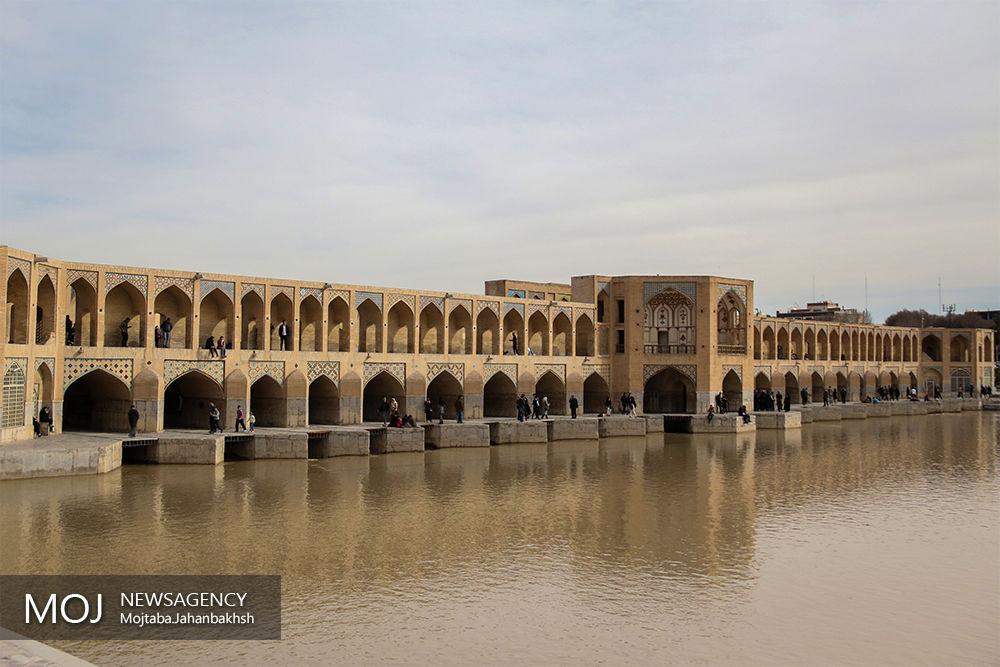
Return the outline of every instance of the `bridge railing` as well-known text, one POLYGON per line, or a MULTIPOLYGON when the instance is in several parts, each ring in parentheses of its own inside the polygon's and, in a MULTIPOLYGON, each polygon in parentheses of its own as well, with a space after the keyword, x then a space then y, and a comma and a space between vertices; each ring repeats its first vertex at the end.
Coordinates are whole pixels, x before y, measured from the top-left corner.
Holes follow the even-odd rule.
POLYGON ((645 354, 694 354, 696 349, 696 345, 682 344, 655 344, 651 345, 645 345, 645 354))

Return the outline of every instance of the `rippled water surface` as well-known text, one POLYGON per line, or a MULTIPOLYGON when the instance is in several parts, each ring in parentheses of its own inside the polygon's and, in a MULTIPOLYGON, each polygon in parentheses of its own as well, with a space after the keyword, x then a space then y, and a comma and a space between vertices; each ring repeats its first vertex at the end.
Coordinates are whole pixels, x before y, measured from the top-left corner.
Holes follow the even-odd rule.
POLYGON ((965 413, 808 425, 799 432, 720 436, 669 435, 310 461, 235 462, 219 466, 130 466, 105 476, 0 482, 0 563, 6 573, 276 573, 283 576, 283 640, 270 642, 59 642, 56 646, 99 664, 148 664, 260 662, 296 663, 515 664, 559 663, 754 664, 995 664, 1000 662, 1000 485, 997 468, 999 414, 965 413))

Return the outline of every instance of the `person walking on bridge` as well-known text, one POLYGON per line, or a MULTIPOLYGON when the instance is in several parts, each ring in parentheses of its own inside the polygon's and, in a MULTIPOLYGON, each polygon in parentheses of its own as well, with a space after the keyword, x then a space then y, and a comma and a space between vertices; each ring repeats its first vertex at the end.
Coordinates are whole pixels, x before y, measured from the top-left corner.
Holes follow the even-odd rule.
POLYGON ((282 320, 278 328, 279 342, 279 348, 283 351, 288 349, 289 328, 284 320, 282 320))
POLYGON ((238 405, 236 413, 236 418, 234 432, 239 432, 241 427, 246 432, 246 427, 244 419, 244 414, 242 410, 241 406, 238 405))
POLYGON ((464 413, 464 404, 463 395, 459 395, 455 402, 454 406, 456 411, 456 420, 458 424, 463 423, 464 413))
POLYGON ((577 412, 579 403, 575 395, 571 395, 569 402, 569 406, 571 411, 571 418, 576 420, 577 416, 577 412))
POLYGON ((165 348, 169 348, 170 344, 170 334, 173 328, 173 324, 168 316, 161 326, 162 340, 162 346, 165 348))
POLYGON ((127 415, 129 424, 129 437, 131 438, 136 436, 137 426, 140 415, 135 405, 133 403, 127 415))

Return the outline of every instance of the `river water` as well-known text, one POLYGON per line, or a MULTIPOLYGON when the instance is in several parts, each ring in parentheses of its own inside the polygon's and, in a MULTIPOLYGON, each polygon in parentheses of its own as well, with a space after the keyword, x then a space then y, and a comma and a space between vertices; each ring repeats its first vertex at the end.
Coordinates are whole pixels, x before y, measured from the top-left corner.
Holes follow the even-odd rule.
POLYGON ((104 476, 0 482, 0 564, 5 573, 280 574, 283 578, 283 640, 267 642, 56 642, 55 646, 98 664, 256 663, 499 664, 995 664, 1000 661, 1000 479, 997 462, 1000 414, 961 413, 807 425, 799 432, 719 436, 668 435, 309 461, 232 462, 219 466, 129 466, 104 476))

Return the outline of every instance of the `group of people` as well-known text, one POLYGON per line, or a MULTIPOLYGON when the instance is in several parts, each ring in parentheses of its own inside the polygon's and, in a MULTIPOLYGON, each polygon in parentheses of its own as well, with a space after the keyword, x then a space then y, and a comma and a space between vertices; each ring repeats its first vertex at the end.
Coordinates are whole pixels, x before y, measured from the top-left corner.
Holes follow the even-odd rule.
MULTIPOLYGON (((742 404, 736 413, 742 418, 743 423, 747 424, 751 422, 750 414, 745 404, 742 404)), ((709 405, 706 415, 708 424, 713 421, 717 409, 715 405, 709 405)), ((728 401, 722 396, 723 400, 721 403, 726 406, 726 411, 728 411, 728 401)), ((720 414, 724 413, 722 407, 718 408, 720 414)), ((716 404, 720 404, 718 395, 716 399, 716 404)))
POLYGON ((171 333, 173 328, 173 324, 171 318, 167 317, 162 323, 154 328, 154 346, 160 348, 165 348, 169 347, 171 333))
POLYGON ((754 391, 753 404, 753 411, 783 411, 787 412, 790 411, 791 400, 789 395, 782 395, 781 391, 776 392, 769 389, 758 389, 754 391))
POLYGON ((550 404, 547 396, 543 396, 533 395, 529 400, 523 392, 516 400, 516 404, 518 421, 526 421, 532 419, 548 419, 550 404))
POLYGON ((209 351, 209 357, 216 357, 225 358, 226 356, 227 344, 223 335, 220 335, 217 340, 211 335, 205 341, 204 348, 209 351))
MULTIPOLYGON (((390 399, 384 395, 382 401, 379 407, 379 411, 382 418, 383 426, 393 427, 394 428, 405 427, 416 428, 416 422, 411 414, 400 415, 398 406, 398 402, 394 397, 390 399)), ((443 424, 444 406, 443 399, 441 400, 440 410, 441 420, 443 424)), ((427 411, 427 407, 430 403, 428 398, 425 402, 425 413, 429 415, 427 411)), ((428 422, 433 419, 428 415, 428 422)))

